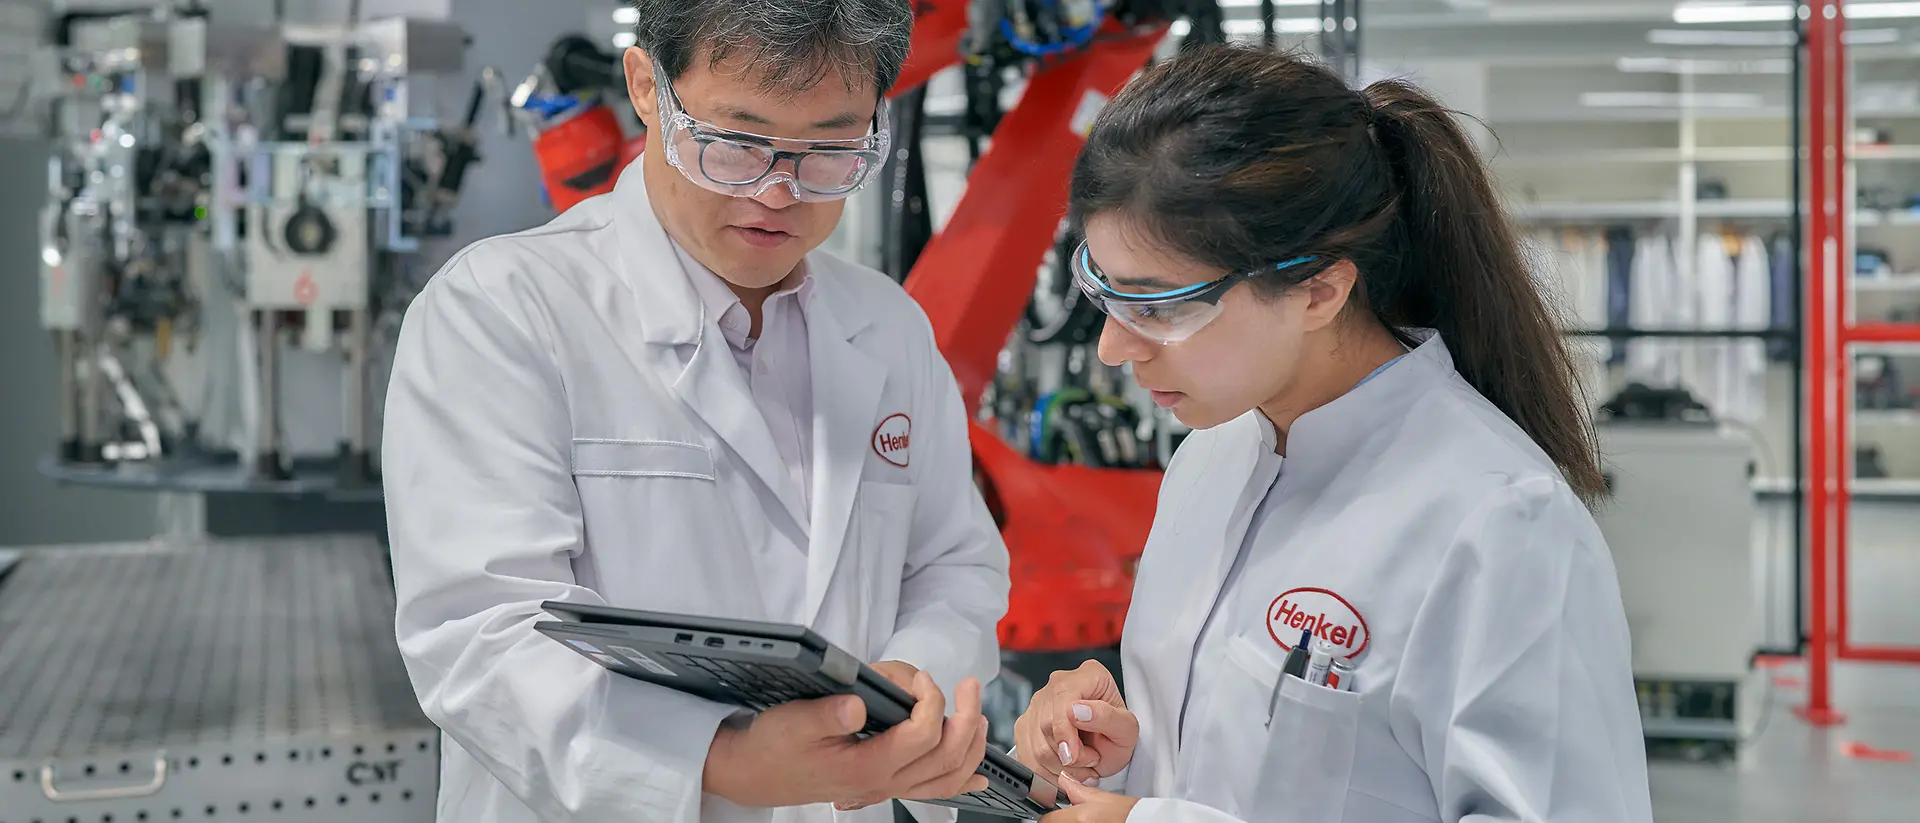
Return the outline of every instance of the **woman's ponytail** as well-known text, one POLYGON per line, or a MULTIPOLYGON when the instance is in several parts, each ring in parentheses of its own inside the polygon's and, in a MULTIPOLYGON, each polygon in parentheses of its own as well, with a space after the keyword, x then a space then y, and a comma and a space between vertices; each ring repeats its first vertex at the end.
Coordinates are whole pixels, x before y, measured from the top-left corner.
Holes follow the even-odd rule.
POLYGON ((1389 256, 1401 270, 1367 279, 1367 300, 1389 328, 1422 327, 1437 329, 1448 346, 1458 372, 1529 435, 1556 464, 1572 488, 1589 503, 1605 495, 1594 434, 1578 388, 1578 374, 1556 318, 1538 288, 1482 159, 1454 116, 1413 85, 1399 80, 1382 80, 1364 90, 1371 128, 1394 173, 1398 199, 1398 221, 1391 233, 1400 253, 1389 256))

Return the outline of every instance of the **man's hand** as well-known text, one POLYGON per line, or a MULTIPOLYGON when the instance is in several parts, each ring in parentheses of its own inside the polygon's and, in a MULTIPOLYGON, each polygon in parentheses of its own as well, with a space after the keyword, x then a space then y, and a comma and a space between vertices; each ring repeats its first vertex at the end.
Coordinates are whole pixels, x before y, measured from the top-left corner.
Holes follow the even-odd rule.
POLYGON ((1139 736, 1138 720, 1127 710, 1114 677, 1099 663, 1090 659, 1073 671, 1054 672, 1047 685, 1035 693, 1026 712, 1018 720, 1014 729, 1018 759, 1038 773, 1067 777, 1091 784, 1124 768, 1129 763, 1139 736))
POLYGON ((1041 823, 1124 823, 1137 803, 1138 798, 1110 793, 1087 787, 1069 777, 1062 777, 1061 786, 1067 793, 1071 806, 1048 814, 1041 818, 1041 823))
POLYGON ((873 663, 869 667, 903 689, 911 692, 914 678, 920 670, 911 664, 895 660, 873 663))
POLYGON ((758 715, 744 728, 722 727, 710 748, 704 774, 706 791, 746 807, 779 807, 838 801, 872 804, 896 797, 915 799, 945 798, 985 788, 985 779, 974 774, 984 754, 987 727, 980 713, 980 684, 971 677, 957 689, 955 716, 944 719, 945 699, 929 675, 915 671, 905 687, 917 699, 909 720, 862 741, 852 736, 866 724, 865 704, 857 697, 844 696, 783 704, 758 715))

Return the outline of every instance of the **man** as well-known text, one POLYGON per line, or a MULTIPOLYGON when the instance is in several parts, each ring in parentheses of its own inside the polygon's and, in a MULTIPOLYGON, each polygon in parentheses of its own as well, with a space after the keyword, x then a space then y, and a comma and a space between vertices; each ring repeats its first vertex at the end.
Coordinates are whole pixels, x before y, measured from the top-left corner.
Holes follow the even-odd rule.
POLYGON ((911 38, 908 0, 641 0, 638 45, 624 56, 631 100, 650 131, 645 155, 625 170, 614 192, 582 203, 543 228, 480 242, 453 258, 409 309, 399 343, 386 413, 384 468, 398 604, 397 639, 425 713, 446 732, 438 818, 465 823, 544 821, 805 821, 833 819, 832 804, 864 809, 851 819, 888 821, 888 798, 940 798, 985 787, 973 774, 985 747, 978 682, 998 670, 994 627, 1007 606, 1007 554, 972 482, 965 410, 922 310, 884 275, 814 251, 838 223, 845 196, 877 170, 888 143, 880 94, 894 82, 911 38), (861 742, 849 736, 865 722, 857 698, 793 703, 747 719, 726 707, 610 673, 532 630, 547 599, 806 624, 908 688, 921 703, 912 721, 861 742))

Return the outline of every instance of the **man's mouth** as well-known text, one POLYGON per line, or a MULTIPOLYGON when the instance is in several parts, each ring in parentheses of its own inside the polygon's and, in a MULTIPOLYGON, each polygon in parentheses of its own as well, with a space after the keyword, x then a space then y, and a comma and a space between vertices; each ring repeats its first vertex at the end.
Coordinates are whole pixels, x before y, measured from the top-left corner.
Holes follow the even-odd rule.
POLYGON ((749 245, 764 248, 773 248, 793 239, 793 235, 784 231, 769 228, 748 226, 732 226, 728 228, 749 245))

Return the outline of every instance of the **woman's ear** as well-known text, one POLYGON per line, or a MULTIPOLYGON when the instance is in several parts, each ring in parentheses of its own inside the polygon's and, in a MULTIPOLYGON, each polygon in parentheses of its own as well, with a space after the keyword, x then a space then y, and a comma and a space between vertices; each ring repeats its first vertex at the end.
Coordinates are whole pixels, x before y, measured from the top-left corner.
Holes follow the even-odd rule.
POLYGON ((1351 261, 1343 260, 1307 280, 1302 286, 1309 299, 1303 317, 1306 331, 1315 331, 1333 324, 1342 313, 1349 301, 1357 280, 1357 269, 1351 261))
POLYGON ((650 131, 658 128, 658 100, 652 58, 639 47, 628 47, 623 56, 623 64, 630 101, 637 114, 650 131))

